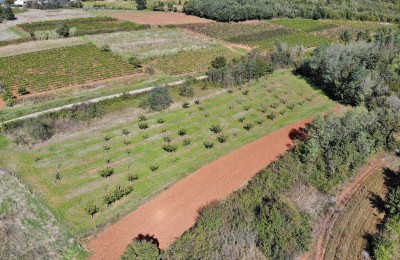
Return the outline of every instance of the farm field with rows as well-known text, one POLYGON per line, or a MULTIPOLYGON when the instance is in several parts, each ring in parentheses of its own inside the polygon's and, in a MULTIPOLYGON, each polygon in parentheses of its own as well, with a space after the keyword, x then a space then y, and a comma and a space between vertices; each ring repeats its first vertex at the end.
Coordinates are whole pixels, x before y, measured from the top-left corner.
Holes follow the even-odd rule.
POLYGON ((270 23, 292 29, 301 30, 299 31, 309 32, 323 30, 333 28, 338 26, 335 24, 323 21, 318 20, 300 19, 274 19, 268 22, 270 22, 270 23))
POLYGON ((0 75, 5 84, 15 90, 21 87, 26 87, 29 91, 38 92, 48 90, 60 87, 113 77, 126 75, 135 73, 134 67, 119 57, 110 53, 104 52, 89 43, 75 46, 48 50, 5 57, 0 59, 0 75))
POLYGON ((327 110, 336 104, 310 86, 305 80, 291 74, 289 70, 283 70, 240 87, 216 91, 215 87, 198 83, 194 85, 194 98, 184 98, 179 96, 179 88, 174 88, 173 98, 183 103, 163 112, 145 115, 134 121, 79 134, 66 137, 56 137, 50 142, 24 149, 11 143, 3 144, 0 153, 2 164, 14 171, 38 193, 52 208, 58 217, 66 223, 74 234, 80 234, 128 213, 153 197, 175 182, 211 161, 284 126, 327 110), (92 220, 84 208, 90 203, 97 205, 101 209, 92 220), (115 191, 123 196, 117 203, 108 203, 108 195, 115 191))
POLYGON ((68 27, 77 29, 75 35, 79 36, 81 35, 92 34, 105 33, 119 31, 127 31, 143 29, 148 26, 142 25, 138 25, 134 23, 127 21, 120 21, 114 18, 110 17, 91 17, 87 18, 81 18, 60 20, 44 21, 30 23, 26 23, 20 24, 17 26, 32 35, 38 31, 43 31, 56 30, 60 24, 66 24, 68 27))
POLYGON ((96 45, 101 46, 105 44, 108 44, 114 52, 125 55, 134 55, 143 58, 151 58, 166 55, 175 54, 181 51, 191 51, 210 47, 213 42, 200 37, 189 34, 177 29, 170 29, 167 28, 163 29, 154 29, 125 32, 120 32, 88 36, 90 40, 94 42, 96 45))

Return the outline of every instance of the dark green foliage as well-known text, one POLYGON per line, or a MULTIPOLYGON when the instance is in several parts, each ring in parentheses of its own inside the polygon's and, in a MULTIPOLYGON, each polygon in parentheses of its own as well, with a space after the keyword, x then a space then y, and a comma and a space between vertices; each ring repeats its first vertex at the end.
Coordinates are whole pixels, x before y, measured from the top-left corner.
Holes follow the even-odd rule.
POLYGON ((177 150, 177 146, 169 143, 165 144, 164 144, 162 148, 163 148, 164 151, 171 153, 175 152, 177 150))
POLYGON ((138 120, 141 121, 146 121, 147 119, 145 115, 139 115, 138 120))
POLYGON ((218 124, 213 124, 210 128, 211 131, 216 134, 220 133, 222 131, 222 127, 218 124))
POLYGON ((125 128, 121 130, 123 131, 121 132, 125 135, 127 135, 131 132, 127 129, 125 128))
POLYGON ((158 118, 160 119, 157 119, 157 123, 162 124, 166 121, 162 118, 158 118))
POLYGON ((128 173, 127 177, 128 181, 132 183, 133 182, 138 179, 139 179, 139 178, 138 174, 130 173, 128 173))
POLYGON ((214 147, 214 143, 207 141, 208 142, 204 142, 204 144, 205 148, 209 149, 214 147))
POLYGON ((133 187, 131 186, 122 187, 119 185, 117 185, 115 189, 111 192, 104 196, 104 202, 108 205, 109 205, 119 200, 125 196, 129 195, 133 190, 133 187))
POLYGON ((99 207, 97 205, 93 204, 90 204, 86 206, 85 210, 91 217, 99 211, 99 207))
POLYGON ((139 122, 138 125, 139 129, 142 129, 143 130, 148 128, 149 127, 148 123, 144 122, 139 122))
POLYGON ((350 31, 349 30, 345 30, 340 36, 340 39, 346 43, 350 42, 353 38, 353 37, 350 31))
POLYGON ((246 123, 243 127, 245 130, 250 131, 252 129, 253 125, 250 123, 246 123))
POLYGON ((65 38, 70 36, 70 30, 67 24, 64 23, 64 24, 59 25, 56 30, 57 33, 60 37, 65 38))
POLYGON ((104 52, 111 52, 111 49, 109 45, 107 44, 105 44, 101 46, 101 51, 104 52))
POLYGON ((114 174, 114 169, 109 167, 106 168, 101 170, 100 169, 99 173, 101 177, 105 177, 106 178, 114 174))
POLYGON ((27 130, 26 132, 30 137, 36 141, 44 141, 49 139, 53 136, 54 132, 53 128, 48 124, 40 120, 36 119, 29 119, 31 120, 27 120, 24 124, 24 126, 27 130))
POLYGON ((155 111, 160 111, 165 109, 169 107, 173 102, 172 98, 170 96, 168 88, 164 87, 157 87, 153 89, 149 92, 148 101, 150 109, 150 110, 155 111))
POLYGON ((192 85, 188 84, 185 84, 179 87, 179 95, 180 95, 184 97, 193 97, 194 95, 194 89, 192 85))
POLYGON ((366 1, 356 0, 349 3, 341 1, 327 1, 321 0, 309 2, 301 0, 190 0, 185 3, 183 11, 188 14, 195 15, 223 22, 265 19, 270 19, 274 17, 286 17, 290 18, 299 17, 316 20, 325 18, 332 19, 343 19, 377 21, 386 21, 399 22, 400 4, 396 1, 366 1))
POLYGON ((155 1, 153 5, 153 11, 164 11, 164 7, 165 5, 163 1, 155 1))
POLYGON ((26 95, 30 93, 27 89, 26 87, 22 86, 23 87, 19 87, 17 91, 18 91, 18 94, 22 95, 26 95))
POLYGON ((225 67, 227 64, 227 59, 225 57, 221 56, 220 56, 218 57, 217 57, 213 60, 211 64, 213 68, 218 69, 225 67))
POLYGON ((395 189, 392 190, 388 195, 387 202, 385 205, 385 207, 387 211, 389 217, 400 216, 400 186, 395 189))
POLYGON ((0 7, 0 19, 9 20, 14 20, 16 19, 12 9, 10 6, 8 6, 4 8, 2 7, 0 7))
POLYGON ((191 139, 187 138, 186 137, 183 141, 183 146, 189 146, 191 143, 191 139))
POLYGON ((185 129, 181 129, 178 131, 178 135, 183 136, 187 134, 187 130, 185 129))
POLYGON ((153 172, 159 169, 159 165, 150 165, 150 167, 149 167, 152 172, 153 172))
POLYGON ((141 61, 139 60, 140 59, 134 56, 132 56, 128 58, 128 60, 129 64, 133 65, 134 68, 140 68, 141 66, 141 61))
POLYGON ((137 7, 136 5, 137 10, 145 10, 147 7, 147 0, 135 0, 137 5, 137 7))
POLYGON ((154 237, 139 235, 139 237, 133 240, 133 242, 127 246, 125 253, 121 256, 121 260, 159 260, 160 258, 160 250, 158 246, 158 242, 154 237))
POLYGON ((218 142, 223 143, 225 143, 227 141, 228 137, 228 136, 222 134, 218 136, 217 137, 218 142))

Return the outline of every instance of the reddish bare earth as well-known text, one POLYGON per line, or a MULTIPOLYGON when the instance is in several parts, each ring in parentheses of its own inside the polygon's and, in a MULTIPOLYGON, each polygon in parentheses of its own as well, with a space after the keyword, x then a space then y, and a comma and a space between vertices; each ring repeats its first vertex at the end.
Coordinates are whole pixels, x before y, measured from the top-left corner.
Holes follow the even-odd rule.
POLYGON ((199 209, 213 201, 226 198, 229 194, 243 186, 256 174, 288 150, 294 144, 289 137, 290 131, 304 126, 311 121, 311 117, 283 128, 262 138, 244 146, 225 156, 203 167, 177 183, 161 194, 94 237, 88 243, 88 247, 93 253, 90 259, 119 259, 128 244, 139 234, 146 234, 153 235, 158 239, 161 248, 166 248, 188 229, 195 224, 199 209))
POLYGON ((125 20, 141 24, 160 25, 168 25, 175 24, 173 25, 191 24, 210 23, 214 23, 214 21, 194 16, 188 15, 182 13, 162 12, 147 12, 143 13, 133 12, 111 12, 106 15, 122 20, 125 20))

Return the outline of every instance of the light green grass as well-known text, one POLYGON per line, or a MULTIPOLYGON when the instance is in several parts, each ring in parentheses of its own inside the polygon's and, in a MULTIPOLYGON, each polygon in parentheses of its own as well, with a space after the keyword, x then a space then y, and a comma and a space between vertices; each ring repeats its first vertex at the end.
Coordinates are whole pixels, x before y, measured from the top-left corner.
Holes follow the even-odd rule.
MULTIPOLYGON (((210 162, 248 143, 289 124, 325 111, 332 107, 334 103, 314 89, 303 79, 292 75, 289 70, 284 70, 238 89, 234 89, 233 93, 224 92, 202 100, 200 105, 191 104, 189 109, 179 107, 159 113, 147 115, 148 129, 140 130, 137 122, 114 125, 110 123, 105 130, 96 130, 74 135, 60 141, 54 140, 49 144, 27 150, 22 150, 12 144, 0 150, 0 164, 16 172, 39 193, 59 217, 67 223, 74 234, 81 234, 96 227, 107 223, 127 214, 172 184, 210 162), (107 207, 103 201, 104 195, 118 185, 129 185, 127 173, 138 173, 139 179, 133 183, 134 192, 117 203, 107 207), (219 144, 216 139, 216 135, 209 130, 210 126, 217 123, 223 127, 222 133, 228 136, 227 144, 219 144), (170 136, 173 144, 177 145, 178 149, 175 153, 167 153, 161 148, 165 143, 163 136, 170 136), (100 206, 100 211, 92 220, 84 209, 88 203, 94 203, 100 206), (107 166, 115 168, 115 174, 107 179, 99 176, 98 171, 107 166), (239 117, 245 117, 245 123, 252 123, 254 128, 247 132, 243 127, 243 123, 239 122, 239 117), (274 110, 278 114, 274 122, 265 117, 274 110), (215 143, 214 149, 206 149, 203 144, 207 141, 215 143), (191 138, 190 146, 182 146, 183 138, 191 138), (186 129, 187 135, 182 137, 176 133, 182 128, 186 129), (151 173, 149 165, 159 165, 159 170, 151 173), (54 179, 58 171, 62 178, 56 185, 54 179), (166 120, 164 124, 157 124, 158 117, 166 120), (131 132, 126 136, 121 132, 124 128, 131 132), (256 124, 255 120, 263 120, 263 125, 256 124), (263 105, 268 110, 264 113, 260 110, 263 105), (111 148, 106 154, 104 149, 105 145, 111 148), (273 108, 269 105, 277 103, 277 108, 273 108), (109 141, 104 141, 106 136, 112 137, 109 141), (293 110, 285 107, 294 104, 293 110), (246 90, 250 91, 246 96, 242 93, 246 90), (131 141, 129 145, 123 143, 127 140, 131 141), (278 112, 284 111, 283 115, 278 112)), ((208 95, 212 89, 204 90, 195 88, 196 96, 208 95)))
POLYGON ((393 28, 397 27, 394 24, 386 23, 373 22, 363 21, 340 20, 339 20, 323 20, 329 23, 352 28, 356 29, 367 30, 375 30, 381 28, 393 28))
POLYGON ((15 26, 11 26, 7 28, 9 29, 8 30, 19 36, 21 38, 29 38, 30 36, 29 34, 15 26))
POLYGON ((321 44, 328 43, 330 42, 330 40, 326 38, 303 32, 299 32, 297 33, 293 33, 277 37, 273 37, 263 41, 256 42, 255 45, 259 46, 262 49, 270 49, 273 47, 276 42, 281 42, 286 43, 290 46, 292 46, 301 45, 307 48, 311 47, 315 47, 321 44))
POLYGON ((332 28, 337 26, 337 25, 322 21, 318 20, 302 19, 275 19, 270 21, 270 23, 283 26, 284 27, 291 29, 302 30, 300 31, 308 32, 327 29, 332 28))

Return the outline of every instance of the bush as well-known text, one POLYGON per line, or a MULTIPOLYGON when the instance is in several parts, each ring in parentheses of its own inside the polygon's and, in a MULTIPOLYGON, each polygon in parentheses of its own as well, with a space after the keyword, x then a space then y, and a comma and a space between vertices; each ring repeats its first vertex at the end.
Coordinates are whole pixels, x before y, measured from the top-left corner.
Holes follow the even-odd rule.
POLYGON ((134 56, 132 56, 128 58, 128 63, 132 65, 133 65, 134 68, 140 68, 141 66, 141 61, 139 60, 140 59, 134 56))
POLYGON ((101 170, 100 169, 99 173, 101 177, 105 177, 106 178, 114 174, 114 169, 109 167, 106 168, 101 170))
POLYGON ((144 122, 139 122, 138 125, 139 129, 142 129, 143 130, 148 128, 149 127, 148 123, 144 122))
POLYGON ((208 149, 213 148, 214 144, 214 143, 207 141, 208 142, 204 142, 205 149, 206 148, 208 149))
POLYGON ((227 61, 225 57, 221 56, 220 56, 218 57, 217 57, 213 60, 211 64, 213 68, 218 69, 225 67, 227 65, 227 61))
POLYGON ((182 108, 189 108, 190 106, 189 102, 186 102, 182 103, 182 108))
POLYGON ((121 256, 121 260, 159 260, 160 258, 160 250, 158 246, 158 242, 154 237, 139 235, 139 237, 133 240, 133 242, 127 246, 125 253, 121 256))
POLYGON ((93 219, 94 214, 95 214, 99 211, 99 207, 97 205, 93 204, 90 204, 86 206, 85 210, 93 219))
POLYGON ((143 10, 147 9, 147 0, 135 0, 137 5, 137 7, 136 5, 137 10, 143 10))
POLYGON ((178 135, 183 136, 187 134, 187 133, 186 129, 181 129, 178 131, 178 135))
POLYGON ((193 97, 194 95, 194 89, 192 85, 185 84, 179 87, 179 95, 183 96, 184 97, 193 97))
POLYGON ((48 124, 44 122, 39 119, 30 119, 32 120, 28 120, 26 124, 27 132, 34 140, 39 141, 44 141, 49 139, 53 136, 54 132, 54 128, 48 124))
POLYGON ((104 196, 104 202, 108 205, 109 205, 119 200, 125 196, 129 195, 133 190, 133 187, 131 186, 127 186, 123 188, 119 185, 117 185, 115 189, 111 192, 109 193, 104 196))
POLYGON ((141 121, 146 121, 147 119, 145 115, 139 115, 138 120, 141 121))
POLYGON ((183 146, 189 146, 191 143, 191 139, 187 138, 186 137, 183 141, 183 146))
POLYGON ((165 144, 164 144, 162 148, 163 148, 164 151, 171 153, 176 151, 177 150, 177 146, 169 143, 165 144))
POLYGON ((217 138, 218 142, 223 143, 225 143, 227 141, 228 137, 224 135, 221 135, 217 136, 217 138))
POLYGON ((26 87, 22 86, 18 88, 18 93, 21 95, 26 95, 30 93, 27 89, 26 87))
POLYGON ((222 131, 222 127, 218 124, 213 124, 210 128, 211 131, 216 134, 220 133, 222 131))
POLYGON ((170 96, 169 91, 167 87, 155 87, 149 92, 148 101, 150 108, 150 110, 155 111, 160 111, 168 108, 173 102, 172 98, 170 96))
POLYGON ((64 23, 64 24, 59 25, 57 29, 56 30, 57 33, 60 37, 65 38, 70 36, 70 29, 67 24, 64 23))
POLYGON ((166 121, 162 118, 158 118, 160 119, 157 119, 157 123, 162 124, 166 121))
POLYGON ((131 183, 136 180, 140 178, 139 177, 138 174, 130 173, 128 173, 127 177, 129 182, 131 182, 131 183))
POLYGON ((267 115, 267 118, 272 121, 276 118, 276 113, 272 112, 271 113, 267 115))
POLYGON ((252 129, 253 125, 250 123, 248 123, 244 125, 243 128, 248 131, 250 131, 252 129))
POLYGON ((171 137, 169 136, 165 136, 164 135, 163 140, 168 143, 171 142, 171 137))
POLYGON ((110 45, 106 44, 105 44, 101 46, 101 51, 104 52, 111 52, 111 50, 110 45))
POLYGON ((122 133, 125 135, 127 135, 131 132, 127 129, 125 127, 122 131, 122 133))
POLYGON ((159 169, 159 165, 150 165, 150 167, 149 167, 152 172, 153 172, 159 169))

